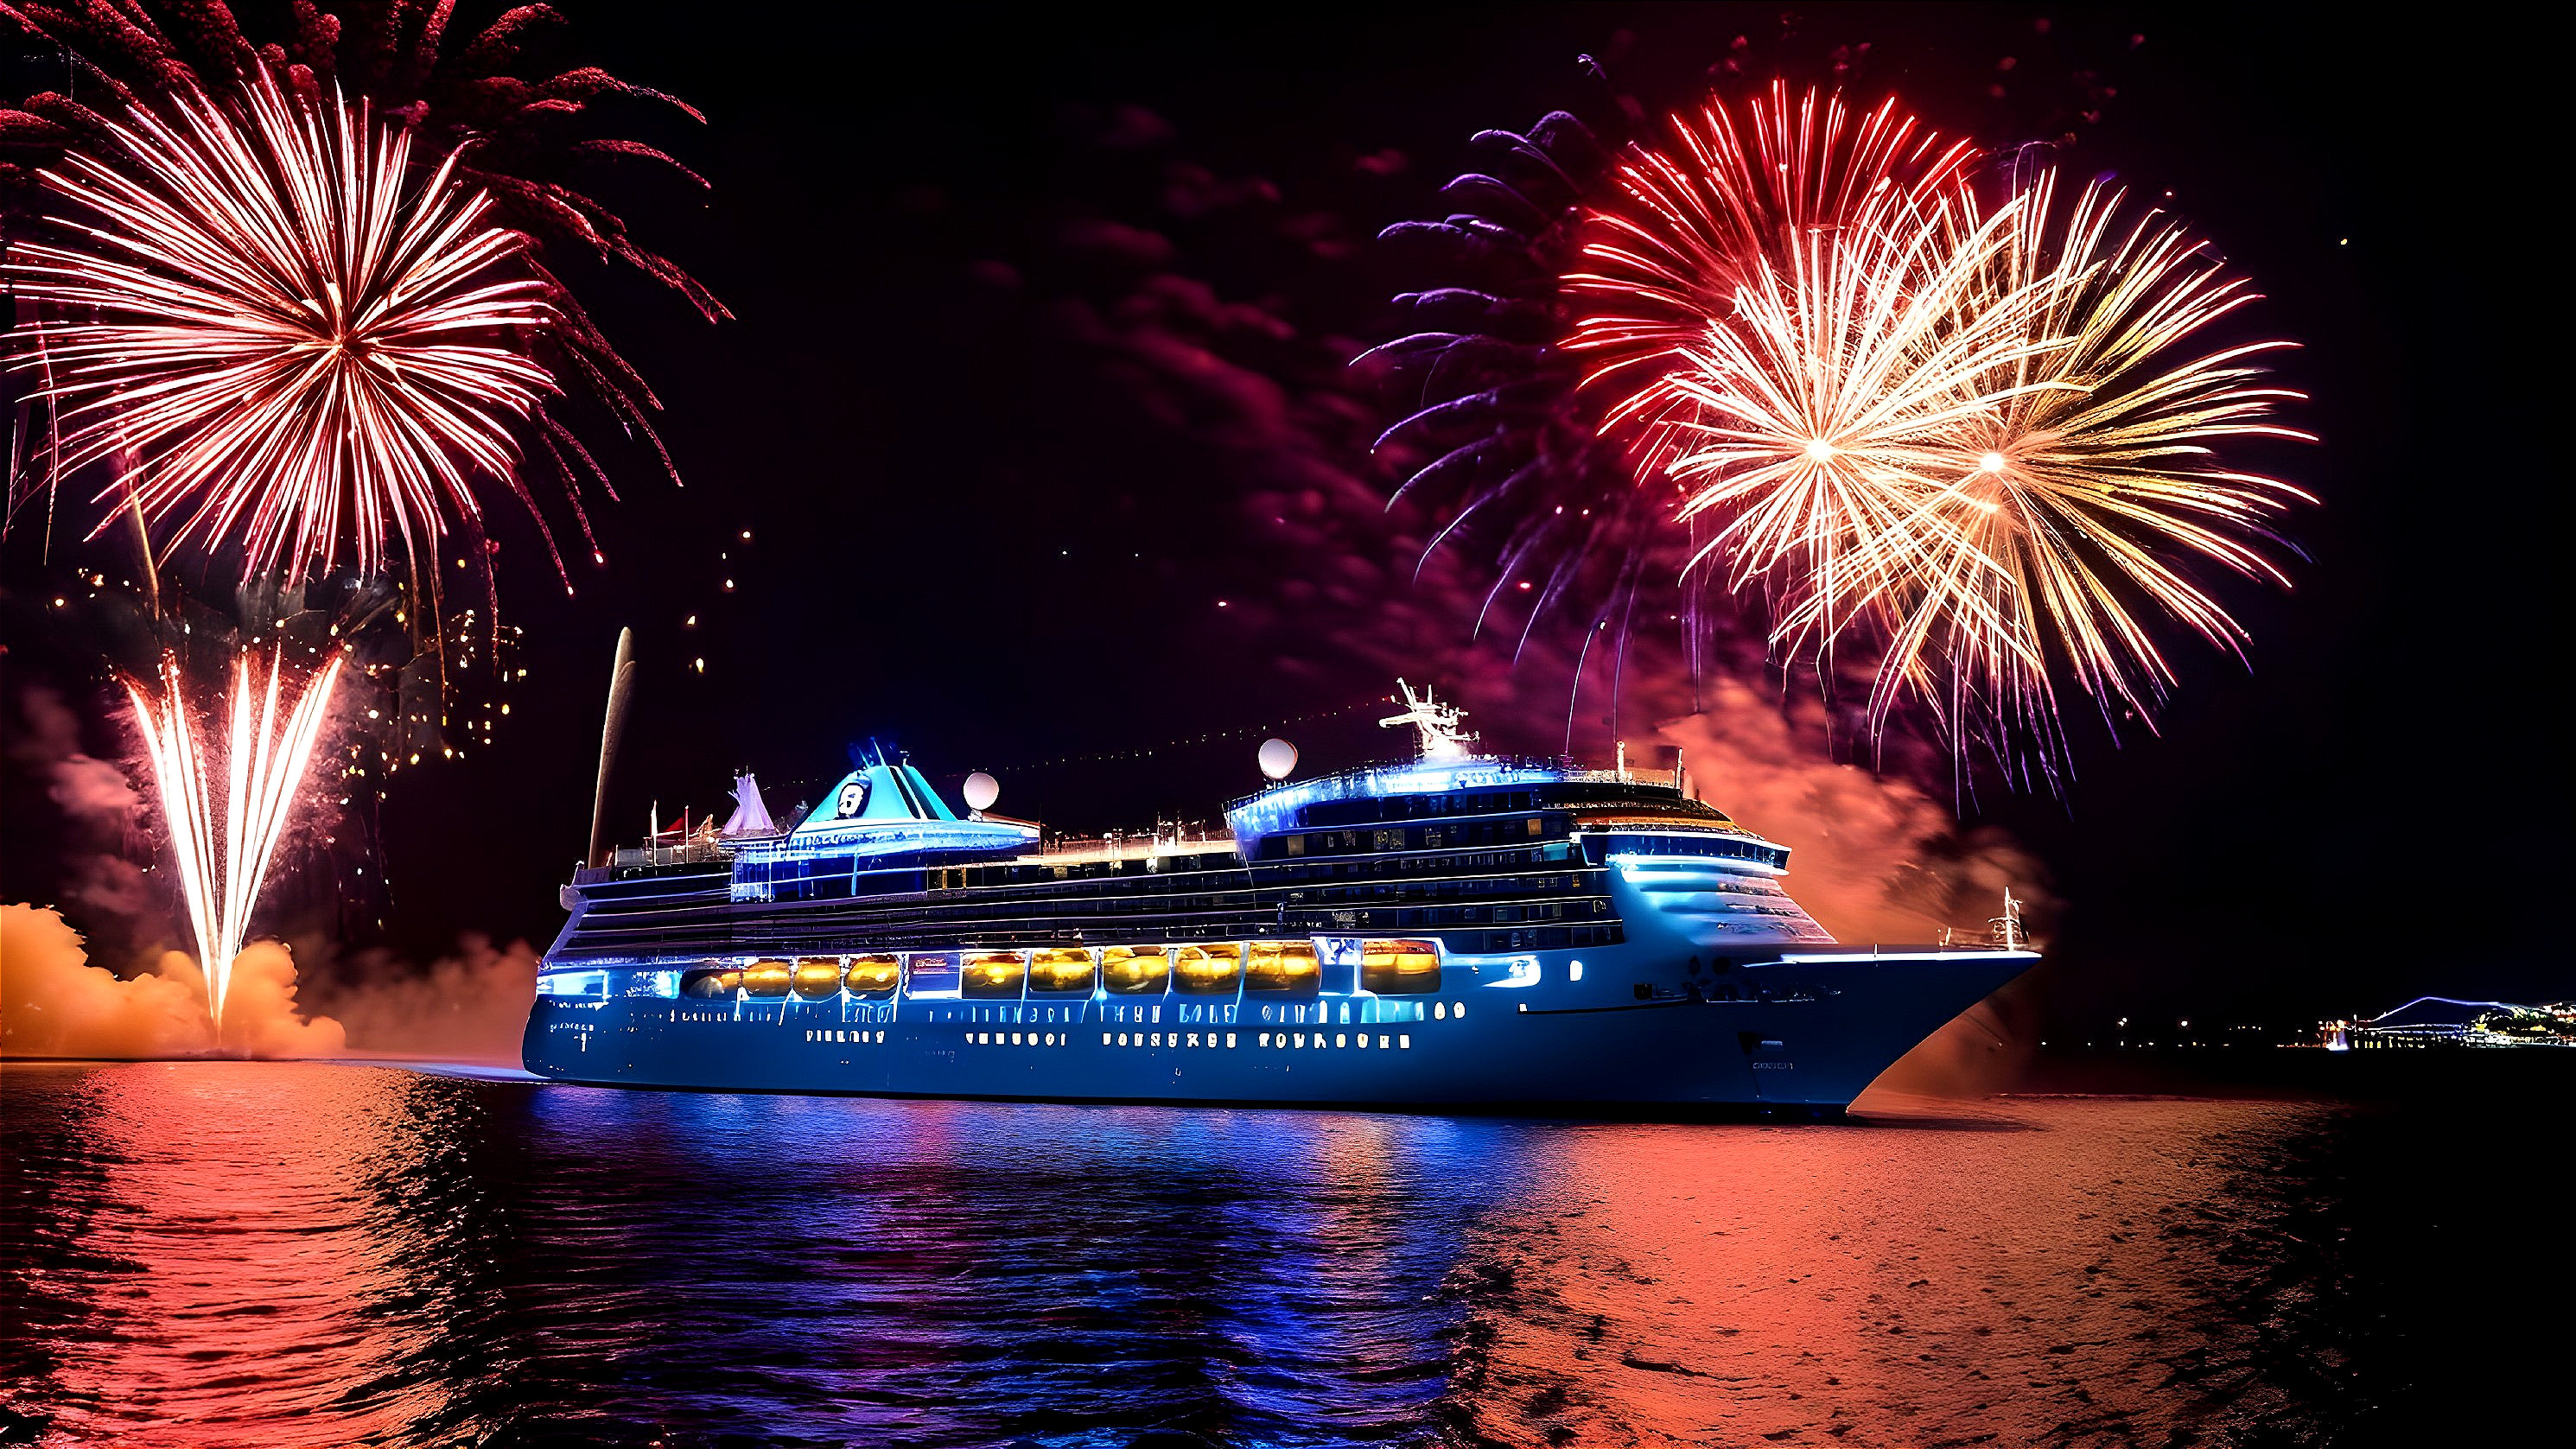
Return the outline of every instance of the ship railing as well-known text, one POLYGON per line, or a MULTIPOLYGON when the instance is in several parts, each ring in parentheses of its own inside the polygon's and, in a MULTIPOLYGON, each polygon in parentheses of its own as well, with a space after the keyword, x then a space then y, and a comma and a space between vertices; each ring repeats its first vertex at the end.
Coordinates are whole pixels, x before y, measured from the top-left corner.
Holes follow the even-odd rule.
POLYGON ((615 879, 630 871, 677 865, 729 863, 732 848, 720 843, 693 841, 683 845, 616 848, 607 864, 579 866, 574 872, 573 884, 580 885, 615 879))
POLYGON ((1170 855, 1191 854, 1234 849, 1236 840, 1230 830, 1199 827, 1179 827, 1149 832, 1123 833, 1104 836, 1059 836, 1044 840, 1034 854, 1021 857, 1059 864, 1147 859, 1170 855))
MULTIPOLYGON (((1578 783, 1672 785, 1671 772, 1628 769, 1597 769, 1581 767, 1562 756, 1493 755, 1480 754, 1462 762, 1514 770, 1545 771, 1553 780, 1578 783)), ((1312 787, 1364 780, 1427 763, 1421 756, 1376 761, 1281 783, 1312 787)), ((1229 813, 1256 802, 1279 786, 1227 802, 1229 813)))

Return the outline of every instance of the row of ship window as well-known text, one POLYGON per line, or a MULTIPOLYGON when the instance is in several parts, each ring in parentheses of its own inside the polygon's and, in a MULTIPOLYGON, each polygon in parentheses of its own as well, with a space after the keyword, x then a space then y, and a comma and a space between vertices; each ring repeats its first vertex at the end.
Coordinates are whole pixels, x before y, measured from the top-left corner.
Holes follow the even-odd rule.
POLYGON ((1337 830, 1281 835, 1279 854, 1290 859, 1315 854, 1358 851, 1388 853, 1413 849, 1440 849, 1446 847, 1507 844, 1517 840, 1537 840, 1550 833, 1545 817, 1531 816, 1520 820, 1496 822, 1463 822, 1445 825, 1337 830))
MULTIPOLYGON (((1128 1033, 1102 1032, 1100 1041, 1103 1046, 1205 1049, 1217 1049, 1219 1033, 1142 1032, 1128 1033)), ((978 1031, 965 1034, 969 1044, 1054 1047, 1071 1044, 1071 1033, 1058 1033, 978 1031)), ((1256 1035, 1257 1047, 1271 1049, 1321 1049, 1327 1047, 1326 1033, 1263 1032, 1256 1035)), ((883 1030, 807 1029, 804 1039, 810 1043, 847 1044, 883 1044, 886 1034, 883 1030)), ((1370 1033, 1333 1033, 1330 1047, 1368 1049, 1371 1045, 1370 1033)), ((1410 1049, 1410 1034, 1377 1034, 1374 1045, 1379 1049, 1410 1049)), ((1223 1033, 1222 1047, 1237 1048, 1240 1033, 1223 1033)))
MULTIPOLYGON (((1314 941, 1309 940, 869 954, 755 961, 746 966, 718 962, 682 973, 681 994, 702 999, 861 996, 888 996, 899 988, 909 995, 1014 1000, 1032 996, 1189 994, 1230 996, 1245 992, 1315 995, 1321 988, 1322 964, 1314 941)), ((1360 987, 1377 995, 1424 995, 1439 991, 1443 971, 1435 942, 1374 939, 1363 941, 1358 963, 1360 987)))

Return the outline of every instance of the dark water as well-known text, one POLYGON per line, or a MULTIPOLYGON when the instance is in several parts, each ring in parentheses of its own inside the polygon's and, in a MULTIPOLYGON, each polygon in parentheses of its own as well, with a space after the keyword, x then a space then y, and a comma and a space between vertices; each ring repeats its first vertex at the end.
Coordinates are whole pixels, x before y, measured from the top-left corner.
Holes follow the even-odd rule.
POLYGON ((614 1093, 318 1064, 10 1065, 0 1077, 0 1395, 8 1440, 137 1444, 1897 1444, 2294 1444, 2383 1442, 2479 1403, 2513 1422, 2511 1351, 2567 1341, 2510 1306, 2566 1296, 2564 1217, 2540 1205, 2566 1148, 2558 1096, 2443 1086, 2381 1103, 2095 1098, 2006 1099, 1857 1127, 1687 1126, 614 1093))

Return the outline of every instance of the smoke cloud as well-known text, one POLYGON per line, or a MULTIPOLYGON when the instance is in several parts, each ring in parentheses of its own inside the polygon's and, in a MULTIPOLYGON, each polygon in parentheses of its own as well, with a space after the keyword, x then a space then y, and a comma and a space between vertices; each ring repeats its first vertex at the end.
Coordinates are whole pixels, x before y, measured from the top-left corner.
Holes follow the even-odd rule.
MULTIPOLYGON (((335 1056, 344 1054, 348 1044, 341 1024, 326 1016, 306 1016, 298 1007, 297 965, 287 946, 263 940, 247 946, 234 961, 218 1045, 228 1053, 267 1059, 335 1056)), ((164 971, 189 959, 174 951, 164 956, 164 971)))
POLYGON ((60 813, 64 825, 57 854, 59 897, 86 912, 147 927, 158 919, 157 902, 141 870, 127 857, 143 814, 143 800, 122 767, 85 753, 79 715, 52 689, 34 685, 19 696, 20 728, 11 732, 8 755, 43 787, 46 797, 60 813))
POLYGON ((83 938, 50 908, 0 904, 0 1051, 12 1055, 120 1059, 242 1055, 262 1059, 340 1055, 347 1047, 340 1024, 299 1008, 294 958, 286 947, 273 942, 252 943, 236 959, 220 1033, 207 1010, 204 977, 193 959, 179 951, 162 952, 153 969, 127 978, 90 963, 83 938))
POLYGON ((468 934, 457 955, 441 958, 425 970, 408 969, 383 952, 366 952, 346 963, 324 962, 310 974, 311 1000, 341 1024, 350 1052, 517 1065, 522 1036, 534 996, 539 954, 523 940, 496 949, 486 936, 468 934))
POLYGON ((2042 918, 2049 904, 2044 867, 2006 833, 1989 827, 1963 831, 1953 813, 1912 782, 1834 760, 1828 744, 1822 706, 1774 703, 1740 681, 1712 680, 1704 710, 1663 724, 1660 737, 1681 749, 1696 793, 1748 827, 1791 849, 1796 897, 1841 941, 1864 944, 1925 944, 1938 941, 1945 926, 1978 927, 2001 912, 2006 887, 2042 918))
POLYGON ((483 936, 468 936, 457 953, 421 970, 407 968, 384 952, 367 952, 345 964, 309 948, 318 968, 300 972, 296 952, 278 941, 253 942, 236 958, 220 1035, 208 1015, 203 975, 192 958, 178 951, 161 952, 150 969, 125 978, 90 962, 83 937, 52 909, 14 903, 0 907, 0 1054, 109 1059, 223 1056, 277 1059, 371 1055, 515 1064, 533 995, 539 956, 524 940, 497 949, 483 936))
POLYGON ((12 1055, 131 1058, 186 1056, 211 1052, 214 1042, 201 979, 192 961, 174 952, 165 960, 165 972, 126 979, 88 963, 82 939, 55 911, 26 905, 0 905, 0 1051, 12 1055))

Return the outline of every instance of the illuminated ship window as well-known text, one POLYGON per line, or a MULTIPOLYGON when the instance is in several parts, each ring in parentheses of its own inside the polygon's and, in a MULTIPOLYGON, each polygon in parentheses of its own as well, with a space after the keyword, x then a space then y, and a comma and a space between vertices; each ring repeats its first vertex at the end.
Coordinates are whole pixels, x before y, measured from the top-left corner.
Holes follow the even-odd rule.
POLYGON ((1320 988, 1320 964, 1312 940, 1275 942, 1256 942, 1252 944, 1246 966, 1245 983, 1248 991, 1314 995, 1320 988))
POLYGON ((1104 980, 1109 992, 1132 995, 1162 994, 1169 980, 1172 966, 1166 948, 1161 946, 1114 946, 1103 949, 1101 966, 1104 980))
POLYGON ((844 979, 847 989, 854 995, 880 995, 891 992, 896 986, 900 976, 899 960, 894 954, 869 954, 850 957, 844 979))
POLYGON ((792 988, 798 997, 808 1000, 820 1000, 840 993, 843 973, 840 961, 835 957, 802 958, 792 972, 792 988))
POLYGON ((998 998, 1019 999, 1028 973, 1028 963, 1025 954, 1017 952, 976 952, 966 954, 962 976, 961 994, 969 998, 992 999, 998 998))
POLYGON ((915 995, 955 993, 959 987, 958 957, 948 953, 922 953, 910 955, 907 963, 906 991, 915 995))
POLYGON ((1441 982, 1441 966, 1436 944, 1426 940, 1369 940, 1363 944, 1361 983, 1366 990, 1381 995, 1412 995, 1438 992, 1441 982))
POLYGON ((1206 945, 1183 945, 1172 948, 1175 988, 1181 993, 1203 995, 1233 995, 1243 977, 1243 946, 1238 943, 1217 943, 1206 945))
POLYGON ((742 974, 742 988, 749 996, 766 998, 786 996, 790 991, 793 975, 791 965, 786 960, 760 960, 752 963, 742 974))

